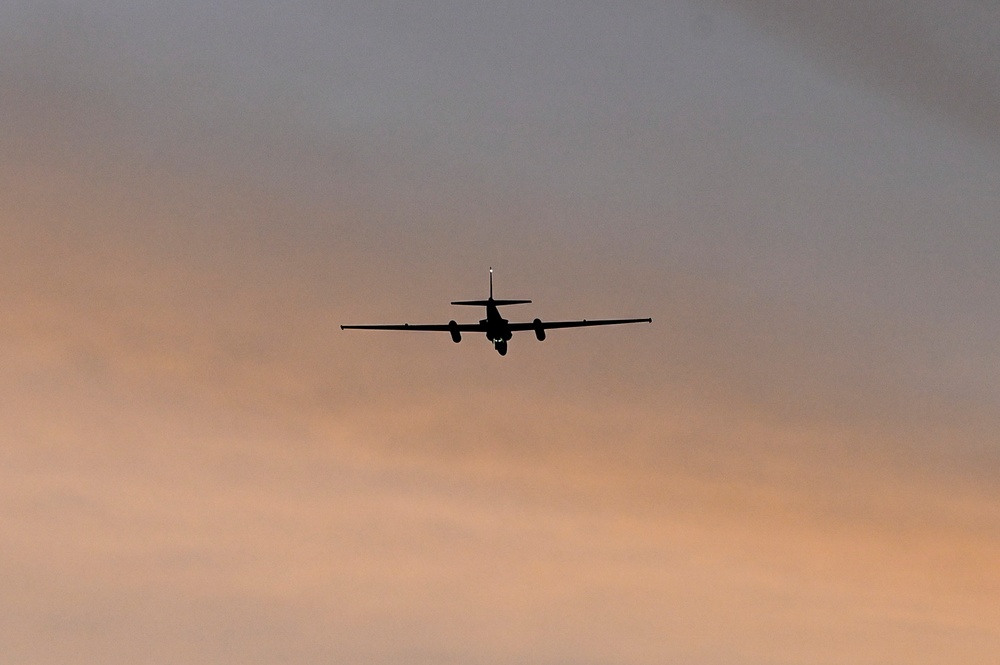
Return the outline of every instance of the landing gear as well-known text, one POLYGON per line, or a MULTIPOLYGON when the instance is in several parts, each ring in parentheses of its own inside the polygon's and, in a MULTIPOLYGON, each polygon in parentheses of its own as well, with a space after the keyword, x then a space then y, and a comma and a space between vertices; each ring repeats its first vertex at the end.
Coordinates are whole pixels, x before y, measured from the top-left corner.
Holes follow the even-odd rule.
MULTIPOLYGON (((511 338, 512 334, 510 330, 501 328, 502 329, 491 329, 487 330, 486 335, 498 353, 502 356, 506 355, 508 347, 508 342, 511 338)), ((501 319, 501 324, 507 324, 506 320, 501 319)), ((480 323, 487 324, 487 320, 480 323)))

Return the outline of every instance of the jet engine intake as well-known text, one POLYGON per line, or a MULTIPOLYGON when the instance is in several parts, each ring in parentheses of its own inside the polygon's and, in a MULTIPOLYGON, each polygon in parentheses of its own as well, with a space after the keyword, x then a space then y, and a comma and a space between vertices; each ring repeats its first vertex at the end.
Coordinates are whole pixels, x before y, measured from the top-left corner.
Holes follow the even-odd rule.
POLYGON ((546 337, 546 333, 541 320, 536 317, 533 321, 533 328, 537 341, 544 341, 546 337))
POLYGON ((455 320, 451 320, 448 325, 450 334, 453 342, 458 343, 461 341, 461 332, 456 321, 455 320))

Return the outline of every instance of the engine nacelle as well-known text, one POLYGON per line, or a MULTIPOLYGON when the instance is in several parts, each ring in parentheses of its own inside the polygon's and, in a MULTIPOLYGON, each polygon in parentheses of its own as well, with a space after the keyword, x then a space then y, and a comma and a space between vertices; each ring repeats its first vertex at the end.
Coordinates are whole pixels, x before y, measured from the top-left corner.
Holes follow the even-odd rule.
POLYGON ((458 343, 461 341, 461 332, 456 321, 455 320, 451 320, 448 325, 450 334, 453 342, 458 343))
POLYGON ((546 337, 546 333, 541 320, 536 317, 533 322, 533 329, 535 333, 536 339, 539 341, 544 341, 546 337))

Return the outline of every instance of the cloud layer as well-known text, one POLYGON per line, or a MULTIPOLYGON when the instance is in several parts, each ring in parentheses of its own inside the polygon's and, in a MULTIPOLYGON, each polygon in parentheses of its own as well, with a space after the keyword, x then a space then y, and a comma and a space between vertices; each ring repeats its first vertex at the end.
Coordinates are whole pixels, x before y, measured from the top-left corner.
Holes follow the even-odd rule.
MULTIPOLYGON (((934 91, 909 95, 911 69, 896 75, 891 52, 875 49, 866 82, 940 112, 944 123, 899 119, 894 103, 812 70, 811 61, 894 25, 892 8, 854 35, 858 6, 837 2, 826 13, 746 7, 767 29, 681 3, 616 17, 597 5, 458 12, 434 2, 417 16, 402 6, 236 10, 227 6, 133 9, 97 2, 84 8, 8 9, 0 78, 4 83, 0 278, 3 384, 0 518, 6 537, 0 648, 19 662, 500 662, 837 662, 904 663, 982 662, 997 651, 998 540, 995 351, 995 191, 988 151, 951 134, 952 121, 986 132, 934 91), (654 325, 620 330, 567 331, 542 343, 518 337, 503 360, 483 340, 341 333, 341 322, 449 320, 448 300, 483 296, 488 265, 497 267, 498 295, 534 298, 524 317, 654 316, 654 325), (773 31, 824 36, 802 64, 765 36, 773 31)), ((950 45, 957 23, 927 37, 950 45)))

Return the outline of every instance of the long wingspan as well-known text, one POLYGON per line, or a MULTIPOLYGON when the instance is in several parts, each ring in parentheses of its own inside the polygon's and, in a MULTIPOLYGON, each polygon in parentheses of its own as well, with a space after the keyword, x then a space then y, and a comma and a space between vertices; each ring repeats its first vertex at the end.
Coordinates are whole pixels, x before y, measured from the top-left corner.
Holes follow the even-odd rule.
POLYGON ((632 319, 590 320, 568 321, 552 321, 524 322, 510 323, 508 324, 511 331, 520 331, 537 330, 539 327, 546 330, 551 329, 599 326, 639 323, 651 323, 652 318, 634 318, 632 319))
POLYGON ((341 329, 389 330, 394 331, 420 331, 443 332, 450 332, 454 330, 461 332, 485 332, 485 328, 482 324, 477 323, 473 324, 455 324, 455 326, 448 324, 408 324, 386 325, 340 325, 341 329))

